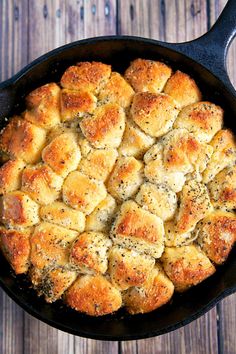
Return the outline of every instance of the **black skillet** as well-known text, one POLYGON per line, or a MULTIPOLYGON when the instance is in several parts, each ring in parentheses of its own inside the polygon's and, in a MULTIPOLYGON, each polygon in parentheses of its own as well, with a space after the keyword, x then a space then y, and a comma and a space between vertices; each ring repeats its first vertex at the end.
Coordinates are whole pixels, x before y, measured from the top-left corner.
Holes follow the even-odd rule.
MULTIPOLYGON (((84 40, 69 44, 54 50, 37 59, 22 70, 12 78, 0 84, 0 128, 6 124, 4 118, 23 110, 23 103, 25 95, 40 85, 52 81, 58 82, 64 70, 70 65, 83 60, 97 60, 112 64, 113 69, 122 73, 128 66, 131 60, 138 57, 160 60, 170 64, 174 69, 180 69, 194 77, 202 91, 205 98, 222 106, 225 111, 225 125, 236 133, 236 93, 228 77, 226 69, 226 55, 231 41, 236 33, 236 0, 230 0, 217 22, 209 32, 196 40, 190 42, 177 44, 164 43, 153 40, 134 37, 122 36, 103 37, 84 40)), ((216 274, 192 289, 181 295, 175 294, 171 303, 149 314, 130 316, 123 309, 113 315, 97 318, 87 316, 67 308, 60 301, 53 304, 47 304, 42 298, 38 298, 34 290, 30 289, 28 281, 25 277, 15 277, 7 262, 0 255, 0 283, 2 287, 11 298, 30 314, 52 326, 67 332, 84 337, 106 340, 125 340, 145 338, 159 335, 176 329, 192 321, 202 315, 226 296, 236 291, 236 249, 234 249, 226 263, 217 270, 216 274)))

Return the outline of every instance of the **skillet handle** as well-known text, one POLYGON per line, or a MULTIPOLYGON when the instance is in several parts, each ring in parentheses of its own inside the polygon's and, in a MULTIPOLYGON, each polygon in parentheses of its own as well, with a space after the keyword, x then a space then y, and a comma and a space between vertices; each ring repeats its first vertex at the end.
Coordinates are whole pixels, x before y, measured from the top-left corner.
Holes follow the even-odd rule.
POLYGON ((179 43, 174 45, 176 50, 182 53, 203 65, 205 67, 221 80, 235 96, 236 92, 230 81, 227 71, 226 62, 227 53, 231 42, 236 34, 236 0, 229 0, 218 19, 209 32, 194 40, 184 43, 179 43))

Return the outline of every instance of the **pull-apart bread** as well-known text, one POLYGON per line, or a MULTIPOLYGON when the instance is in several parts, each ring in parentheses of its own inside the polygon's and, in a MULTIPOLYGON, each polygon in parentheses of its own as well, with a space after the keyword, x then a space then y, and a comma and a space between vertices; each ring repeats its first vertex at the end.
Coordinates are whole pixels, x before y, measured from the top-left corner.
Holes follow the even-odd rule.
POLYGON ((25 111, 12 117, 0 133, 0 249, 16 274, 27 274, 38 294, 50 302, 62 299, 67 306, 91 316, 99 316, 113 313, 124 305, 130 314, 150 312, 169 302, 175 291, 181 292, 203 281, 214 273, 217 267, 225 262, 236 241, 236 144, 232 132, 223 126, 223 109, 216 104, 204 100, 195 80, 185 73, 173 70, 163 62, 136 58, 123 74, 113 71, 110 65, 98 62, 81 62, 67 68, 59 83, 47 83, 27 95, 25 102, 25 111))

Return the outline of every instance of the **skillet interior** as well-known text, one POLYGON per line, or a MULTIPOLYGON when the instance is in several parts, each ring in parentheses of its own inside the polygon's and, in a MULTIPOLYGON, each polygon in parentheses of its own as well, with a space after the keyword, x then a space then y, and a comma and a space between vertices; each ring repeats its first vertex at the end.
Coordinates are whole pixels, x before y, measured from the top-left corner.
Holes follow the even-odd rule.
MULTIPOLYGON (((236 260, 234 247, 225 265, 220 267, 214 275, 202 283, 183 294, 175 294, 171 303, 149 314, 130 316, 122 309, 115 314, 99 318, 89 317, 67 308, 60 302, 48 304, 42 299, 37 297, 36 292, 29 288, 29 284, 24 276, 15 277, 9 266, 1 254, 0 282, 5 291, 21 306, 34 316, 53 326, 65 331, 78 335, 97 339, 112 340, 123 340, 144 338, 158 335, 175 329, 194 320, 216 304, 219 299, 236 290, 236 260)), ((197 63, 174 50, 175 46, 170 44, 166 45, 152 40, 141 39, 133 37, 106 37, 95 39, 85 40, 57 49, 50 53, 45 55, 34 62, 8 82, 9 87, 1 92, 5 104, 0 106, 0 128, 4 127, 5 121, 4 116, 24 110, 23 102, 25 95, 37 87, 47 82, 59 80, 64 70, 70 65, 82 60, 97 60, 111 64, 115 70, 123 73, 132 59, 139 57, 149 59, 161 60, 169 64, 174 70, 179 69, 191 75, 196 81, 203 94, 204 99, 208 99, 221 106, 225 111, 224 125, 236 133, 236 101, 233 95, 226 88, 223 83, 207 70, 197 63)))

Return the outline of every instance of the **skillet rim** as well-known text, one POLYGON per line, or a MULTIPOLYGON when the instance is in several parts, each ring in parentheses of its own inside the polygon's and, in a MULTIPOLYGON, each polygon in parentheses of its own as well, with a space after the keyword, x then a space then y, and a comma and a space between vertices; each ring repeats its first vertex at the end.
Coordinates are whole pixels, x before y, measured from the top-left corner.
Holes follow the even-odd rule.
MULTIPOLYGON (((229 287, 227 287, 214 297, 207 304, 202 306, 190 316, 183 320, 179 321, 160 330, 154 330, 146 332, 142 334, 127 334, 124 336, 120 335, 116 336, 108 334, 104 335, 93 333, 89 333, 78 328, 75 329, 57 321, 54 321, 41 314, 36 308, 33 308, 19 298, 4 281, 0 277, 0 285, 7 294, 22 308, 31 315, 47 324, 65 332, 87 338, 90 338, 100 340, 109 340, 113 341, 122 340, 122 341, 149 338, 170 332, 188 324, 201 316, 207 312, 212 308, 220 301, 227 296, 236 292, 236 283, 229 287)), ((90 38, 76 41, 63 45, 44 54, 34 60, 9 79, 0 83, 0 91, 8 88, 13 89, 16 84, 30 71, 35 69, 38 65, 64 51, 79 46, 102 42, 115 41, 121 41, 123 40, 148 44, 161 47, 176 53, 193 61, 200 67, 204 68, 206 70, 220 81, 228 94, 236 101, 236 98, 232 91, 225 85, 223 81, 201 63, 193 59, 180 50, 179 45, 185 45, 193 41, 178 43, 167 43, 152 39, 136 36, 114 36, 103 36, 90 38)))
POLYGON ((158 330, 147 332, 143 334, 126 334, 125 336, 121 336, 94 334, 96 333, 91 334, 83 331, 79 329, 75 329, 54 321, 46 318, 37 311, 35 309, 31 309, 30 306, 20 301, 15 293, 9 289, 0 278, 0 286, 13 301, 29 314, 35 318, 57 329, 73 335, 79 336, 85 338, 98 340, 115 341, 123 341, 136 340, 150 338, 154 337, 171 332, 189 324, 202 316, 209 311, 221 301, 228 296, 236 292, 236 285, 223 291, 211 301, 206 305, 201 308, 201 310, 197 310, 194 314, 182 321, 179 321, 172 325, 168 326, 162 330, 158 330))

